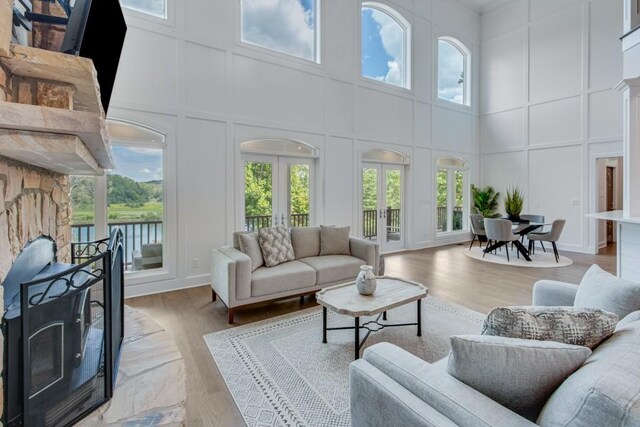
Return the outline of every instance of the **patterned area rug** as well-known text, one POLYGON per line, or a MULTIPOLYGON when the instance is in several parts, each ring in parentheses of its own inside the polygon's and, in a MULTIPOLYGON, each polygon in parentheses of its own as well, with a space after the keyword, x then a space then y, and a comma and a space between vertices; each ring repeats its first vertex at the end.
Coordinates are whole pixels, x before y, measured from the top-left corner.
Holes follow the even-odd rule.
POLYGON ((549 247, 546 253, 540 248, 536 248, 535 254, 531 255, 531 262, 526 261, 521 255, 518 259, 517 249, 509 250, 510 258, 508 262, 506 255, 506 251, 504 247, 498 250, 496 254, 491 253, 487 254, 483 257, 483 249, 475 246, 470 250, 464 248, 463 253, 467 256, 475 259, 481 261, 518 267, 539 268, 554 268, 570 266, 573 262, 570 258, 560 255, 558 263, 552 251, 549 247))
MULTIPOLYGON (((204 338, 247 425, 254 426, 350 426, 348 368, 353 359, 354 331, 328 331, 328 344, 322 344, 322 312, 320 306, 287 315, 207 335, 204 338)), ((379 342, 391 342, 429 362, 434 362, 446 356, 449 350, 449 336, 457 334, 472 334, 480 332, 484 315, 430 296, 423 303, 423 337, 416 337, 416 327, 389 328, 370 334, 366 347, 379 342)), ((416 304, 412 303, 388 312, 388 323, 416 322, 416 304)), ((329 312, 328 327, 353 325, 353 318, 329 312)))

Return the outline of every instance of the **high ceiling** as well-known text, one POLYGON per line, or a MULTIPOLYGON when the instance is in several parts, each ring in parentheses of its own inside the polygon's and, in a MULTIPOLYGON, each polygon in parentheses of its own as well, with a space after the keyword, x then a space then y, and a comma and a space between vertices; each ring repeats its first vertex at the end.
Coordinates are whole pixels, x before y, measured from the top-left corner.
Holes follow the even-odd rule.
POLYGON ((512 0, 460 0, 461 3, 471 8, 476 11, 480 14, 487 12, 495 8, 512 0))

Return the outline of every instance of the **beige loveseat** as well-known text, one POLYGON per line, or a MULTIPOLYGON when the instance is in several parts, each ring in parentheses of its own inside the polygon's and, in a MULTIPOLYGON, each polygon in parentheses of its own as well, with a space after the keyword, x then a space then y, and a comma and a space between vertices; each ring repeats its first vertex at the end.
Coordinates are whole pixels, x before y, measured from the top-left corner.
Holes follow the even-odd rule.
POLYGON ((379 271, 379 247, 375 242, 349 237, 350 255, 321 255, 320 227, 292 228, 291 241, 296 259, 271 267, 262 266, 252 270, 252 259, 240 250, 238 235, 247 232, 235 232, 233 238, 234 247, 227 246, 212 250, 212 299, 220 298, 228 308, 228 323, 233 323, 235 309, 256 303, 312 294, 325 287, 355 279, 362 265, 373 265, 376 275, 379 271))

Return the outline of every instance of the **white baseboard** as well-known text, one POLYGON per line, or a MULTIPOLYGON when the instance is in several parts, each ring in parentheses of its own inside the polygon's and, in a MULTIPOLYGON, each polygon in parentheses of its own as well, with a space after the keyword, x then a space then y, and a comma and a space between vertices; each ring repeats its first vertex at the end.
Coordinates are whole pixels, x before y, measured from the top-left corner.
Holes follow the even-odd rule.
POLYGON ((185 279, 177 279, 162 281, 156 281, 135 285, 125 286, 125 298, 132 298, 142 296, 150 295, 172 291, 208 285, 210 284, 210 275, 202 275, 187 278, 185 279))

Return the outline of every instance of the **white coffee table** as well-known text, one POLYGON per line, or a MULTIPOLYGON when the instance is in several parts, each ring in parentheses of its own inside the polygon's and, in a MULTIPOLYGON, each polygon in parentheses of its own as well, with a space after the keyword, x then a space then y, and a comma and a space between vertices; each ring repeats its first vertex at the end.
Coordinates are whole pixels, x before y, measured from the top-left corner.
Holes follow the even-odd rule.
POLYGON ((355 330, 355 359, 359 359, 360 351, 370 333, 389 327, 410 326, 417 326, 417 336, 421 336, 421 300, 427 296, 429 290, 419 283, 392 277, 384 276, 377 278, 377 287, 374 295, 366 296, 359 293, 354 282, 342 284, 323 289, 316 294, 317 302, 323 306, 323 343, 327 343, 327 331, 334 330, 355 330), (417 322, 396 324, 379 323, 381 318, 386 321, 388 310, 417 301, 417 322), (337 313, 350 316, 355 319, 355 326, 327 328, 327 308, 337 313), (360 325, 360 317, 378 315, 376 319, 360 325), (360 340, 360 329, 367 329, 365 336, 360 340))

